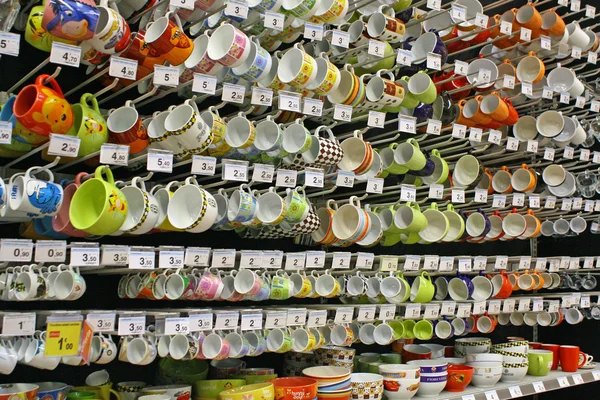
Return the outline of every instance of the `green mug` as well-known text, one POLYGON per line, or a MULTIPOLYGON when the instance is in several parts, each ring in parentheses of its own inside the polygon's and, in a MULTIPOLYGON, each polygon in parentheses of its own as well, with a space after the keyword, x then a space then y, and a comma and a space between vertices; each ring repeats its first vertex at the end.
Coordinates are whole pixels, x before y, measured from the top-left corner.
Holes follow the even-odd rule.
POLYGON ((368 368, 367 372, 375 374, 379 374, 379 365, 386 364, 383 362, 373 362, 368 364, 368 368))
POLYGON ((404 232, 413 232, 418 233, 427 226, 427 219, 422 213, 418 204, 409 202, 400 206, 396 211, 394 217, 394 225, 404 232))
POLYGON ((384 235, 379 243, 381 246, 385 247, 389 247, 393 246, 397 244, 401 241, 401 235, 403 234, 393 234, 385 235, 384 233, 384 235))
POLYGON ((397 163, 394 158, 394 153, 399 144, 397 143, 392 143, 386 148, 381 149, 380 156, 386 160, 390 159, 389 160, 389 165, 384 169, 391 174, 397 175, 401 175, 406 174, 409 170, 408 168, 402 165, 397 163), (388 151, 391 151, 391 155, 387 154, 388 151))
POLYGON ((401 364, 401 354, 397 353, 385 353, 381 355, 382 362, 385 364, 401 364))
POLYGON ((415 325, 413 331, 416 339, 423 340, 430 340, 433 336, 433 324, 428 320, 419 320, 415 325))
POLYGON ((403 11, 407 9, 411 6, 412 2, 412 0, 399 0, 394 4, 393 9, 396 13, 403 11))
POLYGON ((268 375, 245 375, 233 376, 233 378, 237 378, 245 380, 247 385, 251 384, 264 383, 279 376, 276 374, 270 374, 268 375))
POLYGON ((404 338, 409 339, 413 339, 416 337, 414 333, 414 328, 416 324, 414 320, 405 320, 401 322, 404 328, 404 338))
POLYGON ((72 391, 67 394, 67 399, 77 400, 82 399, 95 399, 96 395, 92 392, 84 391, 72 391))
POLYGON ((427 272, 423 271, 421 275, 414 280, 411 289, 411 294, 410 296, 411 302, 418 303, 428 303, 433 299, 435 291, 435 287, 431 280, 431 278, 427 272))
POLYGON ((435 166, 434 171, 432 175, 428 177, 423 177, 422 180, 427 184, 441 184, 445 182, 448 178, 449 172, 449 168, 447 163, 441 156, 438 150, 435 149, 430 152, 430 159, 434 162, 435 166))
POLYGON ((414 244, 418 243, 422 240, 421 239, 420 235, 416 232, 412 232, 408 233, 401 233, 400 236, 400 241, 404 244, 414 244))
POLYGON ((285 222, 286 221, 291 224, 295 224, 301 222, 306 216, 309 210, 309 205, 303 190, 298 189, 288 189, 286 190, 287 194, 285 200, 287 207, 285 218, 285 222))
POLYGON ((401 233, 402 229, 395 224, 396 205, 392 205, 385 207, 378 207, 375 212, 379 217, 381 219, 384 230, 383 231, 383 235, 389 235, 401 233))
POLYGON ((290 298, 290 292, 292 287, 292 283, 288 276, 279 276, 277 275, 272 277, 271 283, 270 294, 269 299, 284 300, 290 298))
POLYGON ((128 204, 126 199, 121 190, 115 186, 113 174, 109 167, 105 166, 101 166, 96 169, 94 178, 85 181, 77 190, 72 198, 69 210, 69 218, 74 228, 81 230, 93 235, 107 235, 115 232, 121 227, 127 215, 128 209, 128 204), (102 176, 103 172, 106 176, 106 180, 102 176))
POLYGON ((357 61, 362 64, 366 62, 373 62, 365 65, 360 69, 366 72, 371 73, 375 73, 381 70, 390 70, 395 64, 395 58, 391 56, 394 54, 394 50, 390 43, 383 41, 384 45, 384 53, 382 57, 376 56, 366 55, 360 54, 357 61))
POLYGON ((358 359, 357 368, 359 372, 368 372, 370 363, 379 363, 380 361, 380 355, 378 354, 376 355, 363 355, 358 357, 358 359))
POLYGON ((405 330, 404 326, 401 321, 389 321, 388 324, 394 331, 396 339, 401 339, 403 338, 405 334, 405 330))
POLYGON ((457 212, 452 204, 449 204, 446 210, 442 212, 446 217, 448 221, 448 231, 446 235, 443 240, 445 242, 450 242, 457 241, 462 238, 465 230, 465 221, 463 217, 457 212))
POLYGON ((553 361, 553 352, 549 350, 543 350, 529 350, 528 355, 529 366, 527 374, 535 376, 546 376, 551 369, 553 361))
POLYGON ((110 400, 111 394, 115 396, 117 400, 121 399, 117 391, 113 390, 111 382, 100 386, 84 386, 74 387, 73 391, 80 393, 93 393, 93 398, 97 399, 106 400, 110 400))
POLYGON ((80 145, 79 156, 86 156, 92 153, 99 151, 102 145, 108 141, 108 131, 106 121, 102 116, 96 99, 91 93, 87 93, 81 96, 80 103, 72 105, 74 117, 74 122, 67 134, 73 136, 77 136, 80 140, 80 145))
POLYGON ((396 82, 404 87, 405 91, 405 95, 403 100, 401 104, 401 107, 412 109, 416 108, 420 102, 418 98, 413 94, 409 92, 408 87, 408 82, 410 78, 408 76, 404 76, 396 82))
POLYGON ((222 379, 218 380, 203 380, 197 381, 193 383, 193 390, 195 397, 203 399, 215 399, 219 397, 219 393, 225 390, 231 389, 245 385, 246 385, 246 381, 243 379, 222 379))
POLYGON ((409 92, 413 94, 420 101, 425 104, 433 104, 437 96, 437 90, 435 84, 431 79, 428 74, 424 71, 419 71, 418 73, 411 76, 408 82, 408 86, 409 92))
POLYGON ((417 171, 421 170, 425 167, 427 159, 421 150, 420 150, 418 142, 412 138, 405 142, 398 145, 394 152, 394 158, 395 162, 399 164, 404 166, 410 170, 417 171))

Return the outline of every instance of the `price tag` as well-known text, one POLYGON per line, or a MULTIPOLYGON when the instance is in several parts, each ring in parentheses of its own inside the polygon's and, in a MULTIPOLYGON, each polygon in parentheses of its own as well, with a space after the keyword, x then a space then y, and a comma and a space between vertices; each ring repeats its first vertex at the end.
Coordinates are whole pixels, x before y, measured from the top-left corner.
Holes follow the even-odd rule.
POLYGON ((80 144, 80 139, 75 136, 71 136, 60 134, 50 134, 50 141, 48 149, 48 154, 50 155, 71 157, 75 157, 78 155, 80 144))
POLYGON ((559 269, 567 269, 570 261, 570 257, 561 257, 560 262, 559 269))
POLYGON ((520 40, 526 42, 530 41, 531 39, 531 35, 532 31, 530 29, 523 27, 521 27, 520 32, 520 40))
POLYGON ((592 162, 597 164, 600 163, 600 152, 596 151, 594 151, 593 155, 592 162))
POLYGON ((370 269, 373 267, 374 259, 374 254, 372 253, 368 253, 358 252, 357 255, 357 259, 355 264, 355 268, 360 269, 370 269))
POLYGON ((575 374, 571 376, 573 380, 576 385, 582 384, 586 383, 585 382, 581 374, 575 374))
POLYGON ((452 316, 455 314, 456 306, 456 302, 454 301, 444 301, 441 306, 440 315, 443 316, 452 316))
POLYGON ((128 261, 130 269, 154 269, 155 265, 155 253, 152 251, 135 251, 131 250, 129 253, 129 257, 128 261))
POLYGON ((222 162, 223 166, 223 176, 224 180, 231 180, 235 181, 248 182, 248 163, 232 163, 226 162, 229 160, 225 160, 222 162))
POLYGON ((501 21, 500 28, 500 32, 505 35, 510 35, 512 32, 512 22, 508 21, 501 21))
POLYGON ((513 137, 509 137, 507 138, 506 149, 509 151, 517 151, 519 147, 519 140, 513 137))
POLYGON ((63 263, 66 258, 67 247, 66 241, 62 240, 53 241, 47 240, 38 240, 35 245, 35 253, 34 262, 54 262, 63 263))
POLYGON ((159 65, 154 65, 153 84, 157 86, 167 86, 174 87, 179 85, 179 67, 171 67, 159 65))
POLYGON ((594 66, 597 62, 598 57, 598 53, 589 51, 591 52, 588 52, 588 57, 587 59, 588 63, 594 64, 594 66))
POLYGON ((589 161, 591 152, 590 151, 589 149, 581 149, 580 151, 580 155, 579 160, 582 161, 589 161))
POLYGON ((308 312, 307 324, 305 325, 308 327, 319 327, 324 326, 326 325, 327 317, 327 311, 325 310, 312 310, 308 312))
POLYGON ((13 56, 18 56, 20 48, 20 36, 21 35, 7 32, 0 32, 0 54, 3 54, 13 56))
POLYGON ((585 104, 585 97, 581 96, 577 96, 576 99, 575 106, 579 108, 584 108, 585 104))
POLYGON ((545 148, 544 153, 544 159, 546 160, 553 161, 555 156, 555 149, 553 148, 545 148))
POLYGON ((165 334, 167 335, 184 334, 188 334, 190 331, 190 320, 186 316, 181 318, 165 318, 165 334))
POLYGON ((551 41, 550 37, 541 35, 543 36, 540 36, 541 46, 541 48, 547 50, 551 50, 551 41))
POLYGON ((324 26, 319 24, 305 23, 305 27, 303 35, 305 39, 320 41, 323 39, 324 31, 324 26))
POLYGON ((478 143, 480 143, 482 138, 482 129, 473 127, 473 128, 470 129, 469 136, 469 140, 478 143))
POLYGON ((367 322, 375 320, 376 312, 376 306, 362 306, 364 307, 359 307, 359 309, 357 319, 358 322, 367 322))
POLYGON ((576 12, 580 11, 581 4, 580 0, 571 0, 570 10, 576 12))
POLYGON ((190 328, 190 332, 196 332, 206 330, 212 330, 213 320, 213 313, 208 313, 204 314, 191 315, 189 316, 190 328))
POLYGON ((546 85, 543 89, 542 96, 542 98, 551 100, 553 97, 554 93, 552 89, 553 88, 546 87, 546 85))
POLYGON ((478 77, 477 82, 480 83, 489 83, 491 79, 491 71, 486 69, 480 69, 478 72, 478 77))
POLYGON ((477 12, 475 20, 475 25, 484 29, 486 29, 488 26, 489 17, 485 14, 477 12))
POLYGON ((539 381, 537 381, 532 383, 534 390, 537 393, 541 393, 546 391, 545 387, 543 382, 539 381))
POLYGON ((536 260, 535 269, 538 270, 545 270, 547 262, 547 259, 545 258, 538 257, 536 260))
POLYGON ((521 82, 521 92, 527 96, 532 96, 533 92, 533 86, 531 83, 521 82))
MULTIPOLYGON (((600 200, 597 200, 595 201, 594 212, 599 212, 600 210, 600 200)), ((599 266, 596 267, 599 268, 599 266)))
POLYGON ((515 398, 522 397, 523 395, 523 394, 520 387, 518 386, 513 386, 508 388, 511 398, 515 398))
POLYGON ((451 16, 453 20, 458 21, 466 21, 467 14, 466 9, 466 7, 459 6, 458 4, 454 3, 451 6, 451 16))
POLYGON ((70 266, 98 266, 100 259, 100 249, 96 247, 72 247, 70 253, 70 266))
POLYGON ((231 102, 239 104, 243 104, 244 100, 246 88, 245 86, 231 84, 229 83, 223 83, 222 94, 221 100, 225 102, 231 102))
POLYGON ((185 251, 185 258, 184 263, 188 266, 208 266, 209 264, 210 252, 210 248, 201 248, 187 247, 185 251))
POLYGON ((306 260, 305 264, 306 268, 323 268, 325 265, 325 259, 326 253, 323 251, 307 251, 306 254, 306 260))
POLYGON ((274 175, 274 166, 269 164, 262 164, 256 163, 252 165, 254 166, 252 177, 252 181, 261 182, 272 183, 274 175))
POLYGON ((222 249, 218 250, 214 249, 213 252, 211 267, 231 268, 235 267, 236 250, 232 249, 222 249))
POLYGON ((380 269, 382 272, 397 271, 398 267, 398 261, 397 257, 382 257, 384 256, 380 257, 380 269))
POLYGON ((486 399, 487 400, 500 400, 500 398, 498 395, 496 390, 492 390, 484 392, 486 399))
POLYGON ((2 335, 7 336, 29 336, 34 334, 36 326, 36 313, 8 313, 3 316, 2 323, 2 335))
POLYGON ((51 63, 74 67, 78 68, 80 64, 81 54, 81 47, 58 42, 52 42, 52 46, 50 58, 51 63))
POLYGON ((159 262, 158 264, 159 268, 184 268, 184 262, 185 254, 183 250, 160 250, 159 253, 159 262))
POLYGON ((563 199, 562 201, 561 210, 564 211, 570 211, 572 208, 572 199, 563 199))
POLYGON ((423 316, 426 319, 436 319, 439 317, 440 313, 440 305, 438 304, 426 304, 423 316))
POLYGON ((266 10, 264 18, 264 27, 268 27, 275 30, 280 31, 284 30, 284 21, 285 17, 283 14, 266 10))
POLYGON ((335 315, 334 322, 337 324, 347 323, 351 323, 353 319, 354 308, 338 308, 335 315))
POLYGON ((470 316, 471 314, 471 304, 465 303, 458 305, 458 310, 457 308, 456 316, 460 318, 466 318, 470 316))
POLYGON ((140 335, 144 333, 145 331, 146 316, 140 316, 138 317, 120 317, 118 320, 118 336, 140 335))
POLYGON ((400 200, 403 201, 408 202, 412 202, 416 200, 416 188, 413 186, 405 185, 401 185, 401 191, 400 200))
POLYGON ((508 256, 497 255, 496 258, 494 266, 495 271, 496 270, 506 270, 508 266, 508 256))
POLYGON ((589 18, 594 18, 596 13, 596 9, 595 7, 590 5, 586 5, 585 16, 589 18))
POLYGON ((412 133, 416 133, 416 118, 414 117, 399 115, 399 128, 398 128, 400 132, 412 133))
POLYGON ((405 308, 405 313, 404 318, 409 319, 415 319, 420 317, 421 313, 421 305, 419 304, 407 304, 405 308))
POLYGON ((414 55, 413 54, 410 50, 406 50, 400 49, 397 54, 396 61, 397 64, 408 66, 412 66, 411 65, 414 59, 414 55))
POLYGON ((335 104, 334 107, 334 120, 338 120, 348 122, 350 122, 352 117, 352 107, 350 106, 339 104, 335 104))
POLYGON ((569 266, 568 269, 579 269, 579 261, 580 261, 579 257, 573 257, 575 258, 571 258, 569 262, 569 266))
MULTIPOLYGON (((12 122, 10 122, 0 121, 0 144, 11 144, 12 142, 12 134, 13 126, 12 122)), ((1 37, 1 32, 0 35, 1 37)))
POLYGON ((600 370, 592 370, 592 374, 595 381, 600 380, 600 370))
POLYGON ((147 155, 147 169, 148 171, 168 173, 172 173, 173 167, 173 153, 167 152, 163 152, 149 151, 147 155))
POLYGON ((585 257, 584 259, 583 268, 585 269, 589 269, 594 268, 594 257, 585 257))
POLYGON ((278 169, 276 176, 276 186, 280 187, 284 187, 295 188, 297 181, 297 171, 293 170, 278 169))
POLYGON ((73 356, 79 354, 79 346, 81 337, 82 321, 65 321, 61 322, 49 322, 46 329, 47 333, 46 338, 44 356, 49 357, 73 356))
POLYGON ((590 308, 591 305, 590 296, 582 296, 580 302, 580 307, 583 308, 590 308))
POLYGON ((489 132, 488 137, 488 142, 493 144, 500 145, 502 138, 502 132, 500 131, 491 129, 489 132))
POLYGON ((192 162, 191 173, 195 175, 200 175, 213 176, 216 171, 216 157, 206 156, 192 155, 192 162))
POLYGON ((486 189, 475 189, 475 193, 474 200, 475 203, 487 203, 487 200, 488 194, 486 189))
MULTIPOLYGON (((234 329, 238 327, 239 318, 239 314, 236 312, 227 313, 216 313, 215 324, 214 329, 220 330, 221 329, 234 329)), ((281 313, 285 316, 285 315, 285 312, 281 313)), ((284 316, 284 321, 286 320, 284 316)))
POLYGON ((570 98, 570 93, 568 92, 560 92, 560 102, 565 104, 569 104, 570 98))
POLYGON ((381 194, 383 190, 384 183, 384 179, 382 178, 368 178, 366 190, 367 193, 372 193, 381 194))
POLYGON ((493 196, 492 207, 495 208, 504 208, 506 204, 506 196, 504 195, 500 195, 494 194, 493 196))
POLYGON ((427 54, 426 64, 428 69, 439 70, 437 71, 441 70, 442 64, 442 62, 441 55, 436 53, 431 53, 431 52, 427 54))
POLYGON ((535 195, 533 196, 529 196, 529 207, 532 208, 540 208, 541 206, 541 202, 540 197, 539 195, 535 195))
POLYGON ((471 258, 459 258, 458 263, 458 271, 461 272, 471 272, 472 270, 472 262, 471 258))
POLYGON ((403 266, 404 271, 418 271, 420 267, 420 256, 416 255, 406 255, 405 257, 404 268, 403 266))
POLYGON ((514 299, 505 299, 503 303, 503 310, 501 310, 505 313, 510 313, 514 312, 516 300, 514 299))
POLYGON ((370 110, 368 116, 368 118, 367 125, 371 127, 378 128, 384 128, 386 115, 385 113, 376 111, 370 110))
POLYGON ((439 265, 440 260, 439 256, 435 255, 428 255, 424 256, 423 268, 426 270, 433 271, 437 270, 439 265))
POLYGON ((372 39, 369 39, 368 50, 368 54, 378 57, 382 57, 384 56, 384 52, 385 46, 384 42, 372 39))
POLYGON ((341 170, 337 172, 336 182, 336 186, 341 187, 350 187, 350 188, 354 186, 354 179, 355 175, 354 172, 350 171, 341 171, 341 170))
POLYGON ((577 197, 573 198, 573 205, 572 209, 575 210, 581 210, 581 209, 583 206, 583 199, 580 197, 577 197))
POLYGON ((528 140, 527 142, 527 146, 526 151, 532 153, 536 153, 538 152, 539 142, 535 140, 528 140))
POLYGON ((465 138, 466 134, 467 127, 465 125, 457 124, 453 124, 452 137, 463 139, 465 138))
POLYGON ((217 81, 216 77, 197 73, 194 73, 192 88, 192 91, 198 93, 203 93, 208 94, 215 95, 216 91, 217 81))
POLYGON ((304 98, 303 109, 303 114, 311 115, 316 116, 322 116, 323 106, 323 101, 322 101, 318 99, 304 98))
POLYGON ((264 268, 269 268, 280 269, 283 261, 283 251, 278 250, 276 251, 263 251, 263 260, 262 258, 264 268))
POLYGON ((100 164, 128 166, 129 153, 130 149, 128 145, 106 144, 102 144, 100 151, 100 164))
POLYGON ((110 59, 109 75, 113 77, 124 79, 134 80, 135 82, 137 71, 138 65, 138 61, 125 58, 119 57, 113 55, 110 59))
POLYGON ((286 322, 287 326, 295 326, 304 325, 306 324, 307 314, 307 310, 305 309, 297 309, 293 310, 289 310, 287 314, 287 318, 286 322))
POLYGON ((486 270, 487 264, 487 256, 476 256, 473 261, 473 270, 477 271, 481 271, 486 270))
POLYGON ((298 252, 294 253, 287 253, 286 255, 285 270, 301 270, 305 268, 305 259, 306 253, 302 252, 298 252))
POLYGON ((515 206, 520 207, 524 206, 525 200, 525 195, 522 193, 514 193, 513 196, 512 205, 515 206))
POLYGON ((349 269, 350 267, 351 253, 347 252, 334 252, 333 256, 332 267, 334 269, 349 269))
POLYGON ((113 246, 109 247, 103 247, 102 252, 101 265, 115 265, 124 266, 128 265, 129 259, 129 247, 125 246, 113 246))
POLYGON ((488 308, 488 313, 491 314, 499 314, 501 309, 501 303, 503 303, 499 300, 490 300, 488 308))
POLYGON ((428 122, 426 129, 426 133, 428 134, 439 135, 441 134, 442 125, 441 121, 429 119, 428 122))
POLYGON ((429 193, 428 197, 432 199, 441 199, 443 198, 444 190, 444 186, 441 184, 431 184, 429 188, 429 193))
POLYGON ((394 319, 396 312, 396 306, 394 305, 381 305, 380 308, 379 316, 378 320, 384 321, 394 319))
MULTIPOLYGON (((261 106, 271 106, 273 98, 273 89, 260 88, 255 86, 252 90, 251 104, 261 106)), ((298 107, 297 111, 300 112, 299 101, 298 103, 298 107)))
POLYGON ((503 88, 514 89, 515 85, 515 77, 510 75, 504 75, 503 80, 503 88))
POLYGON ((248 5, 235 1, 227 1, 226 7, 224 13, 225 15, 237 17, 245 20, 248 16, 248 5))
POLYGON ((552 313, 553 312, 558 312, 560 307, 560 301, 556 300, 557 301, 549 301, 548 310, 548 312, 552 313))
POLYGON ((336 46, 344 48, 349 48, 349 33, 347 32, 336 29, 335 28, 332 32, 332 36, 331 43, 336 46))
POLYGON ((564 149, 563 158, 569 159, 573 159, 574 155, 574 148, 572 147, 566 146, 564 149))
POLYGON ((194 2, 190 0, 169 0, 170 6, 182 8, 190 10, 194 10, 194 2))
POLYGON ((518 311, 521 312, 526 312, 530 310, 531 299, 527 298, 525 299, 521 299, 519 300, 518 311))
POLYGON ((543 310, 543 299, 539 298, 535 299, 533 299, 532 310, 532 311, 537 312, 539 312, 543 310))
POLYGON ((293 95, 281 92, 279 94, 279 109, 291 111, 296 112, 300 112, 300 102, 301 96, 297 95, 293 95))
POLYGON ((454 257, 440 257, 439 267, 439 271, 452 271, 453 269, 454 261, 454 257))
POLYGON ((451 198, 452 203, 465 203, 465 194, 464 189, 452 189, 452 200, 451 198))
POLYGON ((436 10, 440 10, 441 8, 441 0, 427 0, 427 6, 429 9, 436 10))
POLYGON ((241 330, 258 330, 262 329, 263 321, 263 317, 262 313, 242 313, 241 318, 241 330))

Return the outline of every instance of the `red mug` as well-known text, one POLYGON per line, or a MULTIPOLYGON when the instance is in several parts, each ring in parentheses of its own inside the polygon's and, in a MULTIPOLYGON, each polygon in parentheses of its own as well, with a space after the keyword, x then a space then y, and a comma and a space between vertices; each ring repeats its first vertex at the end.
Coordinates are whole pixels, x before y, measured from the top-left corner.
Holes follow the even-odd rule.
POLYGON ((532 349, 541 349, 542 343, 538 342, 529 342, 529 348, 532 349))
POLYGON ((147 27, 144 40, 149 46, 168 61, 172 66, 177 66, 183 63, 192 53, 194 45, 191 39, 184 33, 177 15, 175 15, 176 23, 170 20, 171 12, 167 12, 164 16, 159 18, 147 27))
POLYGON ((54 78, 47 74, 43 74, 38 76, 34 84, 27 85, 18 94, 13 107, 13 111, 16 118, 24 127, 37 134, 47 136, 51 133, 58 133, 63 134, 68 132, 73 124, 74 120, 73 113, 70 105, 64 98, 63 92, 54 78), (46 86, 46 79, 51 87, 46 86))
POLYGON ((147 147, 149 139, 146 128, 143 124, 136 109, 132 101, 127 101, 124 106, 114 110, 110 110, 107 121, 107 125, 110 135, 111 141, 120 144, 130 145, 130 152, 134 155, 133 151, 138 152, 137 145, 137 141, 143 141, 147 147))
POLYGON ((583 354, 578 346, 570 346, 566 345, 564 346, 560 346, 559 351, 560 364, 563 371, 566 372, 576 372, 578 368, 584 365, 587 357, 580 357, 580 354, 583 354))
POLYGON ((561 346, 556 344, 541 344, 541 349, 545 350, 549 350, 553 352, 553 360, 551 370, 555 370, 558 368, 560 355, 559 354, 559 350, 561 346))
POLYGON ((509 114, 507 118, 503 121, 502 122, 503 125, 515 125, 519 118, 519 115, 517 111, 512 104, 512 103, 508 98, 504 98, 503 101, 505 101, 509 111, 509 114))
POLYGON ((428 349, 424 346, 411 344, 410 346, 405 344, 402 350, 402 361, 405 363, 412 360, 418 360, 431 359, 432 353, 430 349, 428 349))

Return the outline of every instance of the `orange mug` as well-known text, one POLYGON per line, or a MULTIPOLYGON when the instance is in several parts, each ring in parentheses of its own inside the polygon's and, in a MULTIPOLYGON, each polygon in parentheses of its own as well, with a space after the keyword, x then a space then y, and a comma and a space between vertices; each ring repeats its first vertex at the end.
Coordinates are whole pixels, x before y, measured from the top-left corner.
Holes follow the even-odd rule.
POLYGON ((460 100, 457 105, 459 109, 459 111, 457 119, 456 118, 455 124, 459 124, 464 125, 468 127, 474 127, 478 124, 473 120, 465 116, 465 112, 464 107, 467 102, 466 100, 460 100))
POLYGON ((565 23, 561 16, 556 13, 554 9, 548 9, 542 16, 542 25, 541 27, 542 31, 552 35, 558 36, 562 36, 566 28, 565 23))
POLYGON ((503 100, 498 92, 492 91, 491 93, 483 98, 480 105, 481 111, 495 120, 495 121, 502 122, 509 117, 509 112, 507 104, 503 100))
POLYGON ((184 33, 177 15, 175 15, 176 23, 170 20, 171 12, 167 12, 164 16, 159 18, 147 27, 144 39, 147 44, 154 50, 163 57, 173 66, 177 66, 183 63, 192 53, 194 45, 191 39, 184 33))
POLYGON ((524 5, 518 9, 515 15, 515 19, 517 23, 526 28, 532 30, 532 38, 534 38, 534 34, 538 35, 535 37, 539 37, 540 32, 542 25, 542 16, 532 3, 527 3, 529 4, 524 5))

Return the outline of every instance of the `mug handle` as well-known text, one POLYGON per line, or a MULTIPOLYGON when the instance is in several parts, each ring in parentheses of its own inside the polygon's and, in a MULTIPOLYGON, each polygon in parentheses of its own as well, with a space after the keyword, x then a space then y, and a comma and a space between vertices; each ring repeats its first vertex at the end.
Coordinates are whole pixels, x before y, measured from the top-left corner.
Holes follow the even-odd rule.
POLYGON ((96 112, 100 113, 100 111, 97 99, 91 94, 90 93, 86 93, 81 96, 80 101, 80 102, 84 104, 89 105, 88 100, 91 104, 91 108, 95 110, 96 112))
POLYGON ((47 84, 49 84, 55 92, 57 92, 60 96, 60 97, 64 99, 64 95, 61 88, 60 87, 55 79, 55 78, 50 75, 46 74, 42 74, 37 77, 37 78, 35 82, 36 85, 40 85, 44 86, 46 84, 45 82, 47 78, 48 80, 47 84))
POLYGON ((107 182, 112 185, 114 185, 114 178, 112 172, 108 166, 100 166, 95 170, 95 174, 94 177, 103 181, 107 182), (106 179, 102 178, 102 173, 105 173, 106 177, 106 179))

